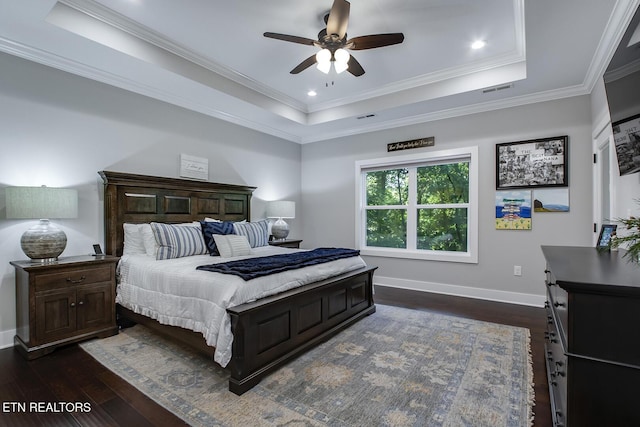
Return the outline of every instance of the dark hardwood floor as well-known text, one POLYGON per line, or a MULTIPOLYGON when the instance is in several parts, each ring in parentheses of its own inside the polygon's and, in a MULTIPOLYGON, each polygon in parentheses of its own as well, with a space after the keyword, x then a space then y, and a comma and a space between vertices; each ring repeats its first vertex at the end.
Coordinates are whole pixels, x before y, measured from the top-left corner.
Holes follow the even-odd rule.
MULTIPOLYGON (((0 401, 3 405, 0 414, 0 426, 137 426, 179 426, 185 423, 141 393, 93 359, 75 344, 58 350, 46 356, 27 362, 13 348, 0 350, 0 401), (90 412, 74 412, 60 411, 59 407, 46 407, 46 402, 77 402, 90 405, 90 412), (41 402, 42 406, 35 408, 41 412, 31 411, 28 402, 41 402), (26 403, 26 413, 21 413, 16 404, 26 403)), ((428 310, 468 318, 529 328, 531 332, 531 343, 535 388, 534 427, 552 426, 544 361, 544 336, 546 317, 544 309, 397 289, 377 287, 375 297, 376 303, 399 306, 421 310, 428 310)))

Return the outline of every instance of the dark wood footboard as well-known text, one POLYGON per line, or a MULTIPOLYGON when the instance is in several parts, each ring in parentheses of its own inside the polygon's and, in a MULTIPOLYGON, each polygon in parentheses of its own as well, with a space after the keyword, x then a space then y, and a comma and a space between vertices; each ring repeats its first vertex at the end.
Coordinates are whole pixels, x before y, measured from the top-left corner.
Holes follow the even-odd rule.
MULTIPOLYGON (((363 317, 375 312, 373 297, 373 274, 377 267, 366 267, 348 273, 228 309, 233 336, 232 359, 228 366, 230 373, 229 390, 239 396, 259 383, 262 378, 295 357, 324 341, 363 317)), ((174 326, 163 325, 154 320, 118 306, 118 324, 125 327, 138 322, 169 338, 189 345, 208 357, 213 358, 214 348, 207 346, 202 334, 174 326)))
POLYGON ((376 312, 373 300, 373 274, 376 267, 368 267, 312 284, 254 302, 227 309, 230 315, 234 338, 230 371, 229 390, 239 395, 253 387, 267 374, 301 353, 326 340, 362 317, 376 312))

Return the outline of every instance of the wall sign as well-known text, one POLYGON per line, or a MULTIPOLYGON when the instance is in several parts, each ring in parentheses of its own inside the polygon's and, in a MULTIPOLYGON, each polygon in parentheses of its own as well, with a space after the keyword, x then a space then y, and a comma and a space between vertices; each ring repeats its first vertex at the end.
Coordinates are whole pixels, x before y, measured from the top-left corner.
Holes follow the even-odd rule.
POLYGON ((426 138, 397 142, 387 144, 387 151, 390 152, 402 150, 418 148, 434 146, 435 144, 435 137, 426 137, 426 138))
POLYGON ((208 180, 208 159, 206 158, 197 157, 184 154, 181 154, 180 157, 181 164, 180 165, 180 175, 181 177, 197 179, 202 180, 208 180))

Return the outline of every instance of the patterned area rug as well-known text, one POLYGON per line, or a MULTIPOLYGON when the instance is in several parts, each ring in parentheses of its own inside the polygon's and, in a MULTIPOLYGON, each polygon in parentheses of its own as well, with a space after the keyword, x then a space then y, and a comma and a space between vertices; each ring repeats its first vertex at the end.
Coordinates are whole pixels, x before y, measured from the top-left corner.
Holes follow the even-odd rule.
POLYGON ((377 312, 361 320, 333 338, 276 371, 247 393, 238 397, 227 390, 228 374, 215 363, 198 354, 166 340, 139 325, 123 331, 117 336, 83 343, 82 347, 96 359, 150 397, 193 426, 404 426, 530 426, 532 422, 533 380, 528 329, 507 326, 382 305, 377 305, 377 312))

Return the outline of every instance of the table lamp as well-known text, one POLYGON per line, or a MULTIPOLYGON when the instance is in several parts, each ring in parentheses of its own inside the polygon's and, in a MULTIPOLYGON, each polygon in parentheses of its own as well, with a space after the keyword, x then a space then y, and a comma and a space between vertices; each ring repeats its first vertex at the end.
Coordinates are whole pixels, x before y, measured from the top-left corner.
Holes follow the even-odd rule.
POLYGON ((286 239, 289 233, 289 226, 284 220, 284 218, 295 218, 295 202, 291 201, 270 201, 267 206, 267 217, 270 218, 278 218, 277 219, 271 228, 271 233, 275 239, 282 240, 286 239))
POLYGON ((25 232, 21 238, 21 246, 24 253, 34 261, 43 263, 55 261, 66 247, 67 239, 64 232, 50 223, 49 218, 77 218, 78 202, 77 190, 42 186, 43 187, 6 187, 6 211, 8 219, 40 219, 39 223, 25 232))

